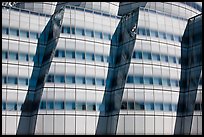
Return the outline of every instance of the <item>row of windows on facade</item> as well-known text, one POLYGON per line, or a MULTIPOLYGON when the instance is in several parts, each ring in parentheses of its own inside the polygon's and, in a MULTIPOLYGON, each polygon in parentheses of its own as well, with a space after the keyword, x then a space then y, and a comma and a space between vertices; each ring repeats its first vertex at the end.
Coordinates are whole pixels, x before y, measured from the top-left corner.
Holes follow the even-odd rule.
MULTIPOLYGON (((69 34, 78 35, 96 38, 100 39, 111 40, 111 34, 101 32, 88 29, 78 28, 75 29, 74 27, 66 26, 62 26, 61 33, 69 34)), ((151 30, 147 28, 137 28, 137 34, 139 35, 155 37, 163 39, 167 39, 173 41, 181 42, 182 39, 181 36, 164 32, 159 31, 155 30, 151 30)), ((9 28, 2 27, 2 34, 18 36, 28 38, 38 39, 39 38, 39 34, 36 32, 30 32, 29 34, 29 31, 21 30, 16 29, 12 28, 9 29, 9 28)))
MULTIPOLYGON (((51 83, 58 83, 75 84, 80 84, 95 85, 99 85, 104 86, 106 81, 105 79, 89 77, 83 77, 71 76, 55 75, 57 76, 52 75, 48 75, 46 81, 46 82, 51 83)), ((128 76, 127 79, 127 83, 132 84, 137 84, 154 85, 178 87, 179 85, 179 81, 177 80, 165 78, 154 77, 136 76, 128 76)), ((10 77, 2 76, 2 84, 27 85, 28 85, 28 78, 24 78, 10 77)), ((202 85, 202 77, 199 82, 199 85, 202 85)))
MULTIPOLYGON (((72 102, 54 101, 56 102, 50 101, 41 101, 39 109, 44 110, 78 110, 97 111, 101 111, 103 112, 109 110, 107 109, 113 109, 113 106, 110 108, 111 107, 107 107, 103 104, 94 103, 88 102, 90 103, 80 102, 72 102)), ((136 110, 141 111, 139 110, 152 111, 177 111, 177 105, 175 104, 165 103, 161 103, 145 102, 147 103, 141 102, 128 101, 123 101, 121 105, 121 110, 136 110)), ((22 103, 6 102, 8 103, 2 102, 2 110, 13 111, 18 110, 18 111, 22 110, 22 103)), ((196 103, 194 109, 195 111, 199 111, 202 110, 202 104, 196 103)))
POLYGON ((147 85, 145 84, 150 85, 158 85, 177 87, 179 86, 179 81, 174 79, 164 78, 156 77, 152 77, 136 76, 130 76, 130 74, 127 78, 127 83, 132 84, 143 84, 147 85))
MULTIPOLYGON (((56 50, 55 53, 55 57, 64 57, 73 59, 77 58, 76 59, 86 60, 102 62, 108 62, 108 56, 100 55, 92 53, 87 53, 74 51, 56 50)), ((152 53, 150 52, 134 51, 132 57, 138 59, 150 60, 155 61, 160 61, 172 63, 177 64, 181 64, 181 62, 180 58, 177 58, 173 56, 163 55, 152 53)), ((2 59, 18 60, 23 61, 33 61, 34 57, 34 55, 22 53, 18 53, 12 52, 2 51, 2 59)))
POLYGON ((150 60, 157 61, 167 62, 177 64, 175 63, 180 64, 181 64, 181 62, 180 58, 176 58, 175 56, 162 55, 154 53, 149 52, 135 51, 133 53, 133 58, 140 59, 150 60))

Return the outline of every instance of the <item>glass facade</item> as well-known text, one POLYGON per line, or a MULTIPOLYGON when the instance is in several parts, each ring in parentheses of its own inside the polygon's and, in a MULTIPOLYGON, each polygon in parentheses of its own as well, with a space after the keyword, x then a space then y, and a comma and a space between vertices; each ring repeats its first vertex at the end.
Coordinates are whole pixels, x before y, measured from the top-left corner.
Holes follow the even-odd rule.
POLYGON ((116 2, 38 2, 31 3, 18 2, 14 5, 2 5, 2 121, 2 134, 58 134, 69 135, 117 134, 121 135, 146 134, 162 135, 167 134, 202 134, 202 69, 202 40, 201 36, 202 20, 202 3, 196 2, 116 2))

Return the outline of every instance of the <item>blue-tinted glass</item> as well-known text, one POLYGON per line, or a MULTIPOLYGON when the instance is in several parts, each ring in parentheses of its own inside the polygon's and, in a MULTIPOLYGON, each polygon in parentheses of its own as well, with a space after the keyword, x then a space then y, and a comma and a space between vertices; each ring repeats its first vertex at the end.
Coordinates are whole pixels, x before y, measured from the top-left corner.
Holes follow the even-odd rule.
POLYGON ((161 55, 161 61, 166 62, 168 62, 168 56, 165 55, 161 55))
POLYGON ((65 51, 63 50, 57 50, 56 57, 65 57, 65 51))
POLYGON ((172 111, 177 111, 177 105, 176 104, 172 104, 172 111))
POLYGON ((163 32, 159 32, 159 38, 166 39, 166 34, 163 32))
POLYGON ((96 78, 96 85, 99 85, 104 86, 104 80, 102 79, 96 78))
POLYGON ((135 110, 144 110, 144 103, 142 102, 135 102, 135 110))
POLYGON ((175 57, 169 56, 169 62, 172 63, 176 63, 175 57))
POLYGON ((65 27, 66 26, 62 27, 62 33, 66 33, 70 34, 70 27, 69 26, 65 27))
POLYGON ((99 32, 95 31, 95 38, 103 39, 102 38, 102 32, 99 32))
POLYGON ((52 101, 48 101, 50 102, 47 102, 47 109, 54 109, 54 103, 52 101))
POLYGON ((138 28, 139 30, 139 35, 146 35, 145 29, 143 28, 138 28))
POLYGON ((144 77, 143 80, 144 80, 144 84, 153 84, 153 80, 152 77, 144 77))
POLYGON ((90 37, 94 37, 94 34, 92 30, 87 29, 86 32, 86 36, 90 37))
POLYGON ((95 111, 96 109, 96 105, 93 103, 87 103, 87 110, 90 111, 95 111))
POLYGON ((8 84, 17 84, 17 78, 12 77, 8 77, 8 84))
POLYGON ((154 37, 158 37, 158 32, 153 30, 151 30, 150 33, 150 35, 154 37))
POLYGON ((103 56, 101 55, 95 55, 95 61, 103 62, 103 56))
POLYGON ((167 79, 163 78, 162 80, 162 84, 165 86, 169 86, 168 85, 167 79))
POLYGON ((154 105, 154 109, 157 110, 158 110, 162 111, 163 109, 163 104, 159 103, 155 103, 154 105))
POLYGON ((133 83, 133 76, 128 76, 127 79, 127 83, 133 83))
POLYGON ((19 53, 19 60, 22 61, 27 61, 27 59, 26 54, 19 53))
POLYGON ((85 84, 85 77, 76 77, 76 84, 85 84))
POLYGON ((57 83, 64 83, 65 81, 64 76, 55 76, 55 80, 53 80, 57 83))
POLYGON ((76 52, 76 58, 79 59, 85 59, 85 53, 80 52, 76 52))
POLYGON ((6 103, 4 102, 2 102, 2 110, 6 110, 6 103))
POLYGON ((90 60, 94 61, 94 54, 90 53, 86 53, 86 60, 90 60))
POLYGON ((17 109, 18 111, 22 110, 22 103, 17 103, 17 109))
POLYGON ((171 104, 164 104, 163 106, 163 110, 166 111, 172 111, 172 107, 171 104))
MULTIPOLYGON (((10 29, 10 33, 9 34, 14 36, 18 36, 18 30, 16 29, 10 29)), ((27 38, 27 33, 26 36, 27 38)))
POLYGON ((45 101, 41 101, 40 105, 40 109, 46 109, 46 102, 45 101))
POLYGON ((89 85, 95 85, 95 80, 96 79, 87 77, 86 80, 86 84, 89 85))
POLYGON ((56 110, 60 110, 64 109, 64 102, 62 101, 55 101, 55 108, 56 110))
POLYGON ((128 109, 127 108, 127 102, 125 101, 123 101, 121 105, 121 109, 124 110, 128 109))
POLYGON ((104 56, 104 62, 108 62, 108 57, 106 56, 104 56))
POLYGON ((140 59, 142 59, 142 53, 140 51, 136 51, 135 54, 135 58, 140 59))
POLYGON ((128 102, 128 110, 134 110, 134 102, 128 102))
POLYGON ((74 59, 75 57, 75 52, 73 51, 66 51, 66 58, 70 58, 74 59))
POLYGON ((75 77, 73 76, 66 76, 66 83, 69 84, 74 84, 75 82, 75 77))
POLYGON ((7 103, 6 107, 7 111, 17 110, 17 104, 12 102, 8 102, 10 103, 7 103))
POLYGON ((154 85, 162 85, 162 81, 161 78, 159 78, 155 77, 154 80, 154 85))
POLYGON ((33 61, 34 59, 34 55, 29 54, 29 61, 33 61))
POLYGON ((107 40, 111 40, 111 38, 110 34, 104 33, 103 36, 104 39, 107 40))
POLYGON ((178 42, 180 42, 180 37, 176 35, 174 35, 174 40, 178 42))
POLYGON ((21 30, 20 33, 20 37, 28 38, 28 32, 23 30, 21 30))
POLYGON ((75 34, 75 28, 73 27, 70 29, 72 30, 72 34, 75 34))
POLYGON ((146 29, 147 36, 150 36, 150 30, 148 29, 146 29))
POLYGON ((28 79, 24 78, 19 78, 18 80, 18 84, 21 85, 28 85, 28 79))
POLYGON ((137 77, 134 77, 134 83, 137 84, 143 84, 143 77, 139 76, 135 76, 137 77))
POLYGON ((166 38, 169 40, 173 40, 173 35, 168 33, 166 33, 166 38))
POLYGON ((143 59, 151 60, 151 53, 144 52, 143 55, 143 59))
POLYGON ((83 35, 84 37, 84 29, 80 28, 76 28, 76 35, 83 35))
POLYGON ((54 76, 52 75, 48 75, 47 80, 47 82, 54 82, 54 76))
POLYGON ((145 103, 145 110, 154 110, 154 104, 152 103, 145 103))
POLYGON ((9 55, 9 59, 14 60, 18 60, 18 54, 16 53, 10 52, 9 55))
POLYGON ((73 102, 66 102, 65 107, 66 110, 75 110, 75 103, 73 102))
POLYGON ((171 80, 171 86, 178 87, 178 81, 176 80, 171 80))
POLYGON ((76 105, 76 110, 86 110, 86 104, 85 103, 77 102, 76 105))
POLYGON ((38 38, 38 34, 35 32, 30 32, 30 38, 37 39, 38 38))
POLYGON ((8 28, 2 28, 2 34, 4 34, 8 35, 8 28))
POLYGON ((2 51, 2 59, 7 59, 8 58, 8 54, 7 51, 2 51))
POLYGON ((158 54, 152 54, 152 60, 160 61, 160 55, 158 54))

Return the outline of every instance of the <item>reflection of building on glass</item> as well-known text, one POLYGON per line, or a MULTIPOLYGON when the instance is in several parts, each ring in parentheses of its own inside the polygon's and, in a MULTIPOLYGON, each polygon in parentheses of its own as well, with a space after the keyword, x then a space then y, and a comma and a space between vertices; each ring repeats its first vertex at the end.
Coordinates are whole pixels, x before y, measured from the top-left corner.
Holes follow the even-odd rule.
POLYGON ((2 9, 2 123, 2 134, 123 134, 202 134, 202 49, 202 33, 202 2, 91 2, 36 2, 32 3, 22 2, 2 2, 2 9))

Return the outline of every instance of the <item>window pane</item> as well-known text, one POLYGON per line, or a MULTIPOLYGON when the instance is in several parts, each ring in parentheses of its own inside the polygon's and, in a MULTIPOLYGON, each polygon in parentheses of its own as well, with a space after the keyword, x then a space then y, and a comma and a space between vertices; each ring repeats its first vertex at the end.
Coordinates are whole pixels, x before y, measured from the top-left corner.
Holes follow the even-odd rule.
POLYGON ((8 77, 8 84, 17 84, 17 78, 12 77, 8 77))
POLYGON ((88 29, 86 31, 86 36, 90 37, 94 37, 93 31, 88 29))
POLYGON ((46 109, 46 102, 45 101, 41 101, 40 105, 40 109, 46 109))
POLYGON ((150 33, 150 35, 154 37, 158 37, 158 32, 153 30, 151 30, 150 33))
POLYGON ((102 79, 96 78, 96 85, 104 86, 104 79, 102 79))
POLYGON ((144 52, 143 55, 143 59, 151 60, 151 54, 146 52, 144 52))
POLYGON ((38 38, 38 34, 35 32, 30 32, 30 38, 37 39, 38 38))
POLYGON ((95 85, 95 79, 93 78, 86 78, 86 84, 89 85, 95 85))
POLYGON ((90 111, 95 111, 96 109, 96 105, 93 103, 87 103, 87 110, 90 111))
POLYGON ((75 103, 73 102, 66 102, 65 107, 66 110, 75 110, 75 103))
POLYGON ((85 84, 85 77, 76 77, 76 84, 85 84))
POLYGON ((8 28, 2 28, 2 34, 4 34, 8 35, 8 28))
POLYGON ((134 110, 134 102, 128 102, 128 110, 134 110))
POLYGON ((133 76, 128 76, 127 79, 127 83, 133 83, 133 76))
POLYGON ((56 110, 60 110, 64 109, 64 102, 62 101, 59 101, 55 102, 55 108, 56 110))
POLYGON ((152 60, 160 61, 160 55, 156 54, 152 54, 152 60))
POLYGON ((84 37, 84 29, 80 28, 76 28, 76 35, 83 35, 84 37))
POLYGON ((168 62, 168 56, 165 55, 161 55, 161 61, 166 62, 168 62))
POLYGON ((80 52, 76 52, 76 58, 79 59, 85 59, 85 53, 80 52))
POLYGON ((143 84, 143 77, 139 76, 135 76, 137 77, 134 77, 134 83, 137 84, 143 84))
POLYGON ((75 57, 75 52, 73 51, 66 51, 66 58, 70 58, 74 59, 75 57))
POLYGON ((28 80, 24 78, 18 78, 18 84, 21 85, 28 85, 28 80))
POLYGON ((7 51, 2 51, 2 59, 7 59, 8 58, 8 54, 7 51))
POLYGON ((55 80, 53 80, 57 83, 64 83, 65 81, 65 80, 64 76, 55 76, 55 80))
POLYGON ((52 101, 48 101, 50 102, 47 102, 47 109, 54 109, 54 103, 52 101))
POLYGON ((85 103, 77 102, 76 105, 76 110, 86 110, 86 106, 85 103))
POLYGON ((104 39, 107 40, 111 40, 110 36, 111 38, 110 34, 104 33, 103 36, 104 39))
POLYGON ((73 76, 66 76, 66 83, 69 84, 74 84, 75 82, 75 77, 73 76))
POLYGON ((9 59, 14 60, 18 60, 18 54, 16 53, 10 52, 9 55, 9 59))
POLYGON ((163 109, 163 104, 159 103, 155 103, 154 105, 154 109, 157 110, 158 110, 162 111, 163 109))
POLYGON ((10 111, 17 110, 17 105, 18 104, 14 103, 9 102, 9 104, 8 102, 6 107, 7 111, 10 111))
POLYGON ((164 104, 163 106, 163 110, 166 111, 172 111, 172 107, 171 104, 164 104))
MULTIPOLYGON (((10 33, 9 34, 14 36, 18 36, 18 30, 14 29, 10 29, 10 33)), ((26 35, 27 35, 27 34, 26 33, 26 35)))
POLYGON ((22 61, 27 61, 27 59, 26 55, 21 53, 21 55, 19 52, 19 60, 22 61))
POLYGON ((95 38, 103 39, 102 38, 102 32, 99 32, 95 31, 95 38))
POLYGON ((144 103, 142 102, 135 102, 135 109, 138 110, 144 110, 144 103))
POLYGON ((145 103, 145 110, 154 110, 154 104, 152 103, 145 103))
POLYGON ((127 108, 127 102, 125 101, 123 101, 121 105, 121 109, 124 110, 128 109, 127 108))
POLYGON ((161 78, 154 78, 154 85, 162 85, 162 81, 161 78))
POLYGON ((21 30, 20 33, 20 37, 28 38, 29 36, 28 37, 28 32, 23 30, 21 30))
POLYGON ((140 51, 136 51, 135 54, 135 58, 140 59, 142 59, 142 53, 140 51))
POLYGON ((150 77, 146 77, 142 78, 144 79, 144 84, 153 84, 153 79, 150 77))

